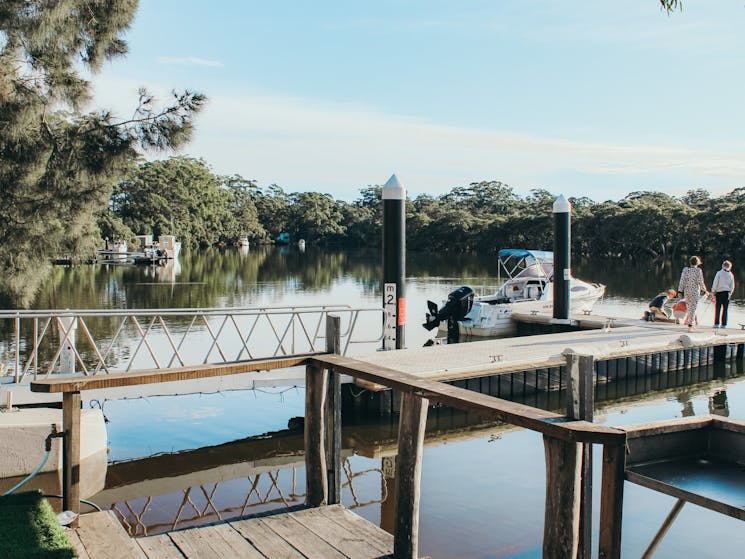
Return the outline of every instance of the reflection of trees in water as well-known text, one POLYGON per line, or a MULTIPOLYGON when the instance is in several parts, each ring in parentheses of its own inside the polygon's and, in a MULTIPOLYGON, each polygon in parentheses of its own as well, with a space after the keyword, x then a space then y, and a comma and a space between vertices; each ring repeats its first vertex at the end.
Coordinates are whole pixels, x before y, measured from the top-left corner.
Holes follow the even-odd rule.
MULTIPOLYGON (((180 258, 180 273, 169 275, 164 269, 130 265, 82 265, 70 267, 55 267, 43 283, 36 298, 27 308, 42 309, 129 308, 203 308, 221 306, 251 306, 251 300, 260 295, 265 299, 295 291, 316 292, 326 290, 343 278, 349 278, 360 286, 363 294, 379 293, 382 264, 380 250, 376 248, 352 250, 322 250, 310 248, 303 253, 295 247, 258 246, 250 249, 245 255, 235 248, 223 249, 184 250, 180 258)), ((679 267, 662 260, 637 262, 614 260, 576 260, 572 264, 574 276, 607 284, 607 295, 647 299, 667 287, 677 287, 680 271, 679 267)), ((492 254, 462 254, 424 253, 409 251, 407 255, 407 276, 419 278, 459 278, 466 284, 497 277, 499 273, 496 257, 492 254)), ((745 275, 738 278, 739 284, 745 286, 745 275)), ((707 283, 713 274, 705 271, 707 283)))

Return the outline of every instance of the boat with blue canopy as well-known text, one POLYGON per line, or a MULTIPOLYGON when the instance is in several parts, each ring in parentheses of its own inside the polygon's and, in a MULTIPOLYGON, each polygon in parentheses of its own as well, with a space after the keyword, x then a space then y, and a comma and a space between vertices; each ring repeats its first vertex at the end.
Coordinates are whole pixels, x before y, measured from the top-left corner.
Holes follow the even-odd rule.
MULTIPOLYGON (((508 335, 514 332, 515 326, 511 318, 512 312, 544 314, 552 315, 553 309, 553 253, 549 251, 507 248, 498 252, 500 281, 503 271, 506 279, 495 293, 477 297, 471 287, 463 286, 450 293, 440 308, 430 300, 424 327, 431 330, 437 328, 444 333, 448 331, 448 321, 452 330, 457 322, 459 335, 485 337, 496 337, 508 335)), ((604 295, 606 286, 598 283, 590 283, 570 276, 570 313, 590 312, 595 303, 604 295)))

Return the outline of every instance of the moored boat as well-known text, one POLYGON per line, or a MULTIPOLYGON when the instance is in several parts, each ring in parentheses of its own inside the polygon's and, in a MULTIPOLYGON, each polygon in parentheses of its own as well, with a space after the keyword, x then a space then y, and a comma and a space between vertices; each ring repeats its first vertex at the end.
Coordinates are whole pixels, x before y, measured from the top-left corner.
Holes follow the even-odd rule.
POLYGON ((134 256, 134 262, 141 264, 157 264, 164 263, 168 260, 174 260, 178 258, 181 248, 181 243, 172 235, 160 235, 157 241, 153 241, 152 235, 138 235, 141 252, 134 256))
POLYGON ((126 240, 119 239, 111 242, 107 238, 106 243, 106 248, 97 251, 98 261, 119 261, 126 260, 128 253, 128 244, 126 240))
MULTIPOLYGON (((457 325, 459 335, 485 337, 495 337, 508 335, 514 332, 515 327, 511 316, 513 312, 547 314, 553 313, 553 252, 519 249, 501 249, 498 254, 500 274, 504 271, 507 279, 494 294, 476 297, 472 288, 464 286, 450 293, 448 298, 440 308, 432 301, 428 301, 429 310, 424 327, 430 330, 437 328, 444 334, 457 325)), ((570 313, 589 312, 595 304, 605 293, 605 284, 591 283, 570 277, 570 313)))

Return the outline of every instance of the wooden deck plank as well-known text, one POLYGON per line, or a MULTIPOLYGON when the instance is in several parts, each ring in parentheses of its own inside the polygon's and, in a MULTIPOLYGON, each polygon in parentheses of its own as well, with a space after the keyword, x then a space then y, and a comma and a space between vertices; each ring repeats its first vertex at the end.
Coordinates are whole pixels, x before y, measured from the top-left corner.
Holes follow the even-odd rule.
POLYGON ((562 365, 566 361, 562 353, 569 348, 576 352, 596 355, 597 359, 616 358, 621 356, 668 351, 699 345, 715 345, 745 342, 745 334, 734 330, 724 331, 704 328, 689 334, 685 328, 672 324, 643 323, 645 326, 637 325, 549 334, 524 337, 494 339, 458 344, 442 345, 369 354, 355 358, 370 364, 395 370, 431 380, 455 380, 490 374, 497 374, 562 365))
POLYGON ((228 524, 218 524, 209 526, 188 529, 169 533, 171 539, 188 559, 198 559, 210 557, 221 558, 245 557, 251 559, 265 559, 264 555, 257 550, 244 538, 228 524))
POLYGON ((173 542, 168 535, 164 534, 139 538, 135 540, 145 554, 150 559, 183 559, 185 556, 173 542))
POLYGON ((65 531, 68 538, 72 544, 75 551, 77 555, 78 559, 90 559, 75 529, 70 529, 65 531))
POLYGON ((45 393, 78 391, 111 388, 144 384, 182 381, 240 374, 257 371, 285 368, 304 365, 310 357, 320 355, 325 352, 313 352, 291 356, 276 358, 268 358, 222 363, 133 371, 135 372, 100 374, 85 377, 75 376, 69 376, 58 378, 42 379, 31 382, 31 391, 45 393))
POLYGON ((393 535, 389 533, 358 515, 340 506, 316 508, 318 514, 322 515, 351 532, 356 532, 366 539, 367 542, 384 554, 393 554, 393 535))
POLYGON ((392 538, 390 550, 384 550, 368 540, 366 534, 359 531, 353 526, 339 524, 332 519, 341 515, 341 509, 330 511, 326 514, 321 513, 319 508, 290 513, 290 515, 307 528, 348 557, 359 559, 374 559, 384 555, 390 555, 393 551, 392 538))
POLYGON ((266 557, 272 559, 303 559, 303 555, 279 535, 266 525, 261 519, 256 518, 229 522, 231 526, 245 538, 258 550, 266 557))
POLYGON ((287 515, 280 515, 262 519, 269 527, 309 559, 347 559, 347 557, 317 535, 301 524, 295 519, 287 515))
POLYGON ((145 554, 128 535, 112 511, 103 511, 79 516, 79 525, 76 532, 90 559, 119 559, 123 557, 139 559, 146 559, 145 554))

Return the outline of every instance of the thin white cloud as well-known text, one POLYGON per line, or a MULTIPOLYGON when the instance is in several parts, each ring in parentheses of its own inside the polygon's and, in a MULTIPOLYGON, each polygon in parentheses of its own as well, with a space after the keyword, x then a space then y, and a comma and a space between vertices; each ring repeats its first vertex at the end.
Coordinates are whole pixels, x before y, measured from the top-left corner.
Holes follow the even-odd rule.
MULTIPOLYGON (((741 156, 744 145, 731 145, 726 153, 709 150, 704 146, 671 147, 655 145, 619 145, 568 138, 541 137, 495 130, 461 128, 384 112, 362 105, 321 103, 299 98, 247 94, 237 97, 215 95, 197 121, 195 139, 184 152, 205 159, 218 174, 239 174, 257 180, 261 186, 276 183, 288 191, 318 190, 345 199, 355 199, 360 188, 370 184, 382 184, 394 171, 413 196, 423 193, 437 195, 473 181, 501 180, 520 192, 539 187, 566 194, 591 196, 600 189, 602 197, 620 198, 635 190, 683 191, 694 186, 706 188, 713 193, 728 191, 745 183, 745 161, 741 156)), ((99 95, 109 105, 127 89, 136 92, 135 84, 99 84, 99 95)))
POLYGON ((220 61, 210 60, 197 57, 157 57, 155 61, 161 64, 184 66, 194 66, 217 67, 223 67, 224 63, 220 61))

